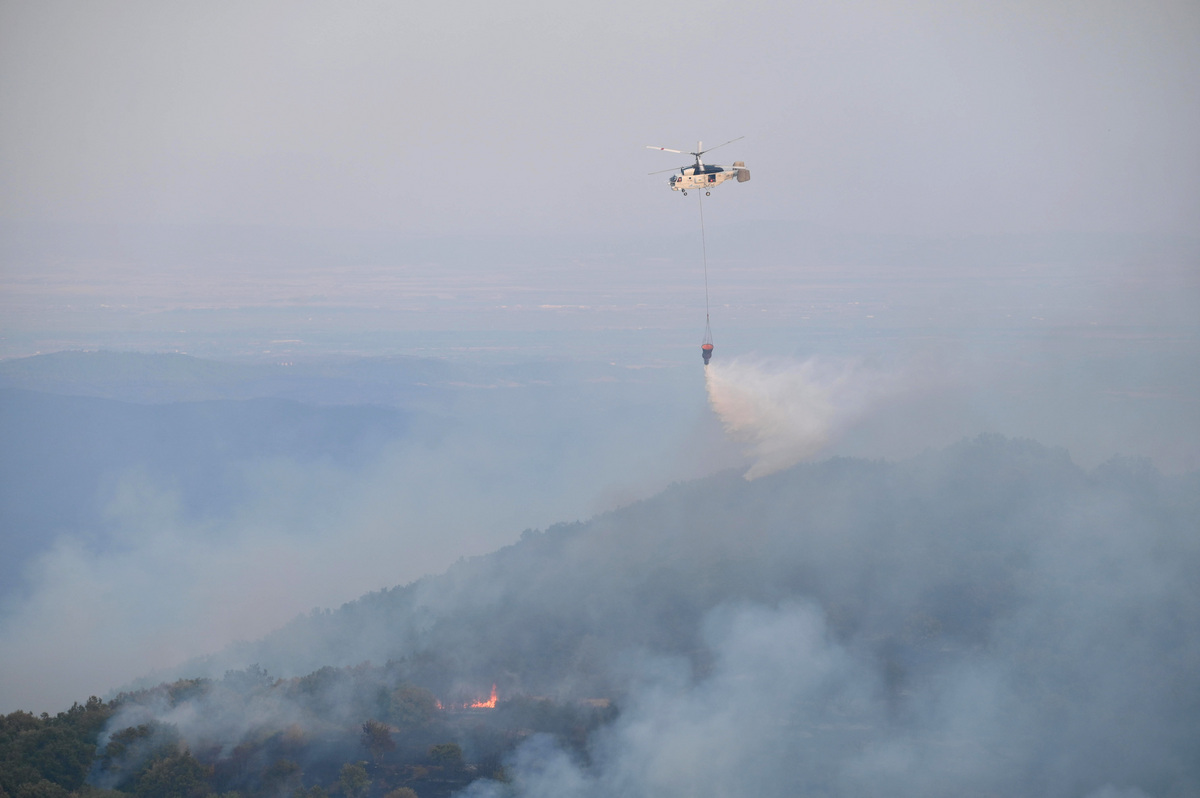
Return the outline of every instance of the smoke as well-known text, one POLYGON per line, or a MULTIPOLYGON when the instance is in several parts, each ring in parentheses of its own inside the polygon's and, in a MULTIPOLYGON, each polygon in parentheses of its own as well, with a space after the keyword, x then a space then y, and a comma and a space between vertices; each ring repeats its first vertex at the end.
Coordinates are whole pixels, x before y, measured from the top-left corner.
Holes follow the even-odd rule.
MULTIPOLYGON (((889 688, 889 668, 868 653, 866 641, 838 641, 820 608, 798 599, 775 607, 746 604, 719 606, 706 616, 704 643, 713 668, 703 672, 679 658, 647 658, 639 663, 619 720, 593 738, 586 763, 542 737, 523 744, 506 763, 511 785, 479 781, 461 794, 468 798, 538 798, 551 795, 590 798, 611 795, 682 797, 702 794, 950 796, 966 794, 1024 795, 1086 795, 1090 798, 1144 798, 1149 794, 1184 795, 1195 787, 1176 758, 1187 745, 1179 710, 1154 704, 1183 685, 1184 669, 1162 677, 1166 688, 1145 683, 1156 674, 1150 657, 1099 657, 1095 664, 1076 657, 1073 643, 1063 644, 1069 662, 1029 665, 1028 636, 1040 638, 1037 647, 1048 646, 1052 630, 1096 625, 1096 607, 1059 608, 1060 617, 1032 632, 1023 625, 1054 604, 1042 596, 1032 596, 1011 627, 997 629, 984 650, 954 650, 946 643, 924 677, 910 680, 901 692, 889 688), (1110 692, 1089 702, 1074 700, 1082 683, 1084 693, 1103 683, 1110 692), (1158 785, 1162 790, 1148 792, 1128 782, 1158 785), (1038 682, 1060 682, 1051 691, 1038 682)), ((1061 573, 1061 562, 1041 561, 1033 569, 1061 573)), ((1094 648, 1099 630, 1086 631, 1094 648)))
POLYGON ((771 562, 811 563, 825 585, 820 603, 805 600, 806 589, 778 602, 727 602, 706 613, 697 659, 645 658, 636 667, 617 722, 593 740, 586 763, 539 741, 514 754, 507 767, 513 788, 480 783, 467 793, 471 798, 507 796, 693 795, 697 794, 950 796, 968 794, 1122 798, 1196 794, 1196 772, 1190 755, 1196 730, 1195 587, 1186 574, 1196 561, 1194 500, 1182 500, 1186 484, 1166 482, 1147 463, 1117 459, 1085 476, 1060 453, 1030 444, 984 439, 912 461, 901 469, 841 461, 797 469, 746 488, 778 520, 782 495, 792 497, 798 512, 781 525, 796 548, 766 550, 752 508, 738 505, 716 519, 759 549, 762 582, 771 562), (803 486, 816 472, 846 476, 803 486))
POLYGON ((1145 792, 1137 788, 1123 789, 1117 788, 1110 785, 1103 788, 1089 795, 1088 798, 1148 798, 1145 792))
MULTIPOLYGON (((682 798, 700 794, 791 794, 815 765, 827 770, 817 749, 842 744, 847 735, 857 739, 879 719, 873 715, 880 682, 831 637, 820 610, 806 603, 788 602, 775 609, 752 604, 731 604, 715 608, 704 621, 704 642, 714 661, 710 673, 698 673, 683 659, 647 656, 635 666, 634 685, 618 723, 599 734, 591 749, 591 766, 576 762, 545 738, 531 740, 514 753, 508 765, 513 777, 512 792, 519 796, 657 795, 682 798)), ((469 798, 496 798, 511 794, 501 785, 480 781, 463 793, 469 798)))
POLYGON ((884 386, 880 375, 869 373, 854 362, 834 362, 811 358, 801 362, 783 359, 757 361, 737 360, 706 367, 706 385, 710 404, 721 420, 727 434, 745 444, 745 454, 754 462, 744 475, 749 481, 784 469, 820 453, 843 430, 865 411, 884 386))
MULTIPOLYGON (((108 731, 153 721, 170 726, 195 750, 234 746, 248 735, 297 726, 311 742, 323 728, 351 726, 368 717, 376 680, 392 690, 400 679, 444 695, 460 678, 481 686, 498 677, 502 696, 610 697, 618 711, 608 724, 581 736, 530 736, 503 762, 508 784, 481 780, 460 793, 470 798, 563 796, 740 794, 930 797, 972 794, 1104 798, 1193 795, 1200 780, 1191 752, 1200 729, 1197 621, 1196 477, 1166 478, 1145 461, 1120 458, 1085 472, 1063 451, 988 435, 897 464, 841 458, 801 466, 752 483, 725 472, 584 523, 533 533, 494 555, 464 560, 442 575, 291 624, 284 634, 228 655, 294 675, 299 647, 331 665, 391 661, 382 669, 322 670, 242 702, 236 672, 196 697, 171 687, 124 707, 108 731)), ((322 779, 319 766, 304 763, 307 781, 322 779)))
MULTIPOLYGON (((188 466, 205 454, 194 442, 213 427, 232 440, 222 404, 201 404, 197 416, 216 418, 212 426, 186 427, 189 417, 170 404, 119 416, 135 441, 145 430, 128 420, 157 414, 168 420, 160 428, 186 444, 153 462, 118 468, 145 455, 114 434, 112 447, 83 453, 110 468, 96 492, 96 512, 12 569, 23 581, 0 600, 0 711, 52 711, 144 675, 220 649, 235 641, 257 639, 314 607, 335 607, 368 591, 403 583, 443 570, 458 558, 486 552, 512 541, 523 528, 592 514, 596 494, 632 485, 640 492, 662 479, 679 441, 691 432, 691 418, 706 412, 700 402, 664 421, 654 405, 632 405, 629 395, 646 402, 640 382, 574 383, 555 373, 555 385, 459 390, 444 402, 446 417, 395 439, 373 426, 373 443, 356 450, 339 426, 327 436, 354 453, 340 460, 293 451, 267 456, 248 448, 210 455, 214 478, 188 466), (639 467, 630 469, 628 452, 641 452, 639 467), (620 417, 621 424, 596 424, 607 414, 620 417)), ((30 435, 27 449, 9 449, 6 462, 19 464, 37 455, 45 436, 30 435)), ((292 433, 297 441, 325 443, 307 427, 292 433)), ((340 411, 352 419, 371 408, 347 407, 340 411)), ((41 430, 63 422, 61 413, 49 415, 41 430)), ((97 427, 81 423, 83 440, 97 427)), ((66 409, 92 406, 84 398, 66 409)))

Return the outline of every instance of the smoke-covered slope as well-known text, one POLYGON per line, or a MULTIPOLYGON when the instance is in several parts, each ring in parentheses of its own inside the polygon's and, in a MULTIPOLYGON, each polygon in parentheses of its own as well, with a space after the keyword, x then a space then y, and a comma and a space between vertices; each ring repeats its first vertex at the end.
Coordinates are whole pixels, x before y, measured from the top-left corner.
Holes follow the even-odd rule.
MULTIPOLYGON (((523 662, 521 677, 540 690, 572 671, 577 653, 569 641, 603 650, 640 645, 663 651, 692 651, 705 612, 728 601, 776 602, 800 596, 821 602, 841 632, 875 639, 903 635, 905 624, 931 624, 946 643, 971 646, 986 640, 992 623, 1022 599, 1034 557, 1069 533, 1086 536, 1090 525, 1101 544, 1114 526, 1132 527, 1168 549, 1197 543, 1188 524, 1197 518, 1186 480, 1165 479, 1146 462, 1117 459, 1089 475, 1071 463, 1068 454, 1029 442, 983 438, 899 464, 842 459, 804 466, 749 483, 732 472, 673 487, 659 496, 587 522, 525 533, 521 542, 490 555, 460 562, 445 575, 363 597, 337 611, 301 619, 262 642, 242 649, 239 656, 284 672, 431 652, 454 657, 456 669, 485 678, 507 657, 523 662), (562 660, 551 657, 538 637, 554 638, 562 660)), ((1172 571, 1182 564, 1168 557, 1158 565, 1172 571)))
POLYGON ((1024 441, 982 438, 897 464, 840 459, 795 468, 750 483, 729 473, 684 485, 588 523, 553 527, 489 556, 462 561, 442 576, 366 596, 338 610, 302 618, 259 643, 240 646, 188 670, 189 675, 257 662, 279 676, 303 674, 324 665, 393 660, 402 677, 440 693, 497 682, 503 695, 616 696, 625 708, 620 721, 595 743, 598 766, 573 776, 601 792, 623 779, 667 779, 678 786, 707 779, 779 795, 802 783, 838 793, 953 794, 967 786, 1000 794, 1078 795, 1108 785, 1140 787, 1152 794, 1186 794, 1200 784, 1193 743, 1200 731, 1200 586, 1200 490, 1196 478, 1166 479, 1144 461, 1117 459, 1087 474, 1063 452, 1024 441), (638 745, 685 752, 686 778, 657 769, 673 767, 638 745), (726 721, 697 738, 696 719, 726 721), (728 769, 758 773, 747 783, 728 769))

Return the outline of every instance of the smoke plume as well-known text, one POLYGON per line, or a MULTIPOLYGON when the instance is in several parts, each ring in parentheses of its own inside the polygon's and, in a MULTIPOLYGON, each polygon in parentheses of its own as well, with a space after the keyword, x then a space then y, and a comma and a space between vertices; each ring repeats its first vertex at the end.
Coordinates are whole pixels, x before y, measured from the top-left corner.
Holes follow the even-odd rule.
MULTIPOLYGON (((108 733, 155 723, 170 729, 208 764, 224 768, 244 742, 265 756, 242 784, 227 780, 213 787, 252 791, 272 759, 286 754, 302 768, 305 785, 332 783, 342 762, 362 757, 355 726, 369 719, 397 723, 408 714, 394 692, 407 683, 444 697, 500 682, 493 731, 521 729, 521 735, 486 738, 444 716, 436 739, 459 743, 469 762, 502 764, 505 780, 489 780, 486 766, 462 798, 737 795, 956 798, 963 795, 1044 796, 1048 798, 1170 798, 1200 794, 1194 740, 1200 737, 1200 637, 1198 475, 1165 477, 1147 461, 1120 457, 1089 471, 1073 463, 1066 451, 998 436, 984 436, 898 463, 841 457, 800 466, 749 482, 725 471, 583 523, 557 525, 490 555, 461 560, 442 575, 366 596, 341 608, 300 618, 258 643, 243 644, 181 670, 184 681, 126 698, 108 733), (583 728, 578 709, 554 728, 535 727, 520 707, 552 707, 543 700, 579 707, 598 697, 612 700, 606 720, 583 728), (267 739, 296 740, 292 749, 272 748, 267 739)), ((409 761, 396 754, 386 764, 396 770, 409 761)))
POLYGON ((745 453, 753 462, 744 477, 751 480, 782 470, 819 453, 856 417, 861 414, 879 390, 880 379, 850 362, 837 363, 811 358, 802 362, 791 360, 750 361, 736 360, 706 367, 706 383, 709 400, 728 434, 745 445, 745 453))

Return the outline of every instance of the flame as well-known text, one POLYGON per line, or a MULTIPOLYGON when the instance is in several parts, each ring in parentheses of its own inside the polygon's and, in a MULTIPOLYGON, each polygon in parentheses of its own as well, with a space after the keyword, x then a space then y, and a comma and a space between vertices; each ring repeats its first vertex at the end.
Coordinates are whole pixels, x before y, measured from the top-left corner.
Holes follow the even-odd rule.
POLYGON ((440 700, 435 700, 437 710, 444 710, 444 706, 440 700))
POLYGON ((488 701, 478 701, 468 704, 468 708, 495 708, 497 701, 497 688, 495 684, 493 684, 491 689, 490 698, 488 701))

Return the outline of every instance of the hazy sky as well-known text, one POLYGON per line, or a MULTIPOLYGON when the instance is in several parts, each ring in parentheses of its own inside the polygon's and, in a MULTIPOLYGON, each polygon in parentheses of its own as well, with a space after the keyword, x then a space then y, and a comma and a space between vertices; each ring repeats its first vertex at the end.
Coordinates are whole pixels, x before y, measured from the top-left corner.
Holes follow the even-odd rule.
POLYGON ((722 187, 723 218, 805 220, 851 230, 933 233, 1117 230, 1200 234, 1200 6, 1194 0, 975 2, 607 2, 603 3, 15 2, 4 0, 0 12, 0 216, 14 220, 219 223, 390 229, 409 232, 581 232, 662 226, 666 176, 645 173, 682 164, 678 156, 645 150, 647 144, 681 148, 746 136, 720 152, 720 162, 744 159, 754 173, 751 185, 722 187))

